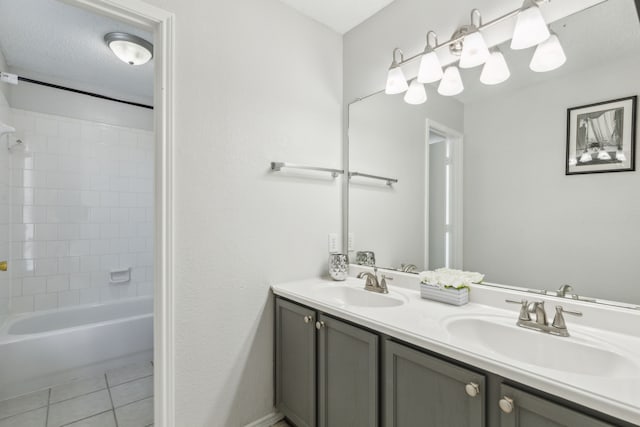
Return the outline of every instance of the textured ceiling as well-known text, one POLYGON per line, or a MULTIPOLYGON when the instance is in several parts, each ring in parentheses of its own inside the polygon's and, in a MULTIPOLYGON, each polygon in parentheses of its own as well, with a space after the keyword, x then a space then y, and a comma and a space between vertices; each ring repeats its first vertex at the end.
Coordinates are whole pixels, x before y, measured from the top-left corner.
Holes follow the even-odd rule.
POLYGON ((341 34, 344 34, 370 17, 395 0, 280 0, 284 3, 341 34))
POLYGON ((11 72, 41 80, 137 102, 152 104, 153 96, 153 60, 145 65, 134 67, 121 62, 108 48, 103 40, 104 34, 114 31, 121 31, 137 35, 152 42, 152 35, 135 27, 66 4, 55 0, 0 0, 0 46, 11 72))

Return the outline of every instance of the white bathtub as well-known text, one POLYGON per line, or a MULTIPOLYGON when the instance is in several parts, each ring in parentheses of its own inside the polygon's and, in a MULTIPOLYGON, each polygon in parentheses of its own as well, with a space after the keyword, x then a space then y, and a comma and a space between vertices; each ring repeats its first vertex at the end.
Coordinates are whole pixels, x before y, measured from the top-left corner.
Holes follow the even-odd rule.
POLYGON ((153 352, 153 298, 144 297, 96 305, 80 306, 51 311, 23 314, 10 317, 0 329, 0 400, 70 381, 78 377, 119 365, 126 361, 151 360, 153 352))

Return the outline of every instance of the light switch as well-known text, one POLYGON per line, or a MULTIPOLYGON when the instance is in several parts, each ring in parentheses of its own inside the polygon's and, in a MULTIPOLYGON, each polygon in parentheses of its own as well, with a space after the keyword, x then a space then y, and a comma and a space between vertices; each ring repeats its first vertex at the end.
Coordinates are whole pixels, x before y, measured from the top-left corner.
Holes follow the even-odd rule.
POLYGON ((328 238, 328 249, 329 253, 337 253, 339 252, 338 243, 338 234, 336 233, 329 233, 328 238))

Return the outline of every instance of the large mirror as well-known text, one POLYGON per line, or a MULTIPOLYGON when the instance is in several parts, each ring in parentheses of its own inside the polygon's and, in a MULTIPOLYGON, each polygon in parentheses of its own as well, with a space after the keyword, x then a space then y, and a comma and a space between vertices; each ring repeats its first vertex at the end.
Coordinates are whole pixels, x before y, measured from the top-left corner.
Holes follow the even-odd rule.
POLYGON ((554 290, 568 282, 580 296, 640 305, 640 282, 638 264, 640 257, 640 170, 599 173, 567 174, 567 163, 574 170, 589 172, 612 169, 623 159, 630 163, 628 146, 621 147, 622 129, 627 142, 638 132, 628 103, 622 118, 619 104, 609 104, 588 108, 582 106, 636 96, 640 93, 640 27, 634 0, 609 0, 551 23, 550 27, 560 38, 568 61, 559 69, 541 74, 528 69, 533 50, 510 50, 508 41, 498 46, 503 53, 512 75, 505 83, 489 87, 479 82, 482 66, 461 71, 465 89, 459 96, 445 97, 438 94, 435 85, 426 85, 428 101, 420 106, 405 104, 402 95, 374 94, 349 105, 348 167, 351 174, 348 187, 348 227, 351 262, 366 262, 368 252, 374 252, 376 266, 417 272, 446 266, 482 272, 487 282, 538 290, 554 290), (567 158, 567 140, 574 140, 567 158))

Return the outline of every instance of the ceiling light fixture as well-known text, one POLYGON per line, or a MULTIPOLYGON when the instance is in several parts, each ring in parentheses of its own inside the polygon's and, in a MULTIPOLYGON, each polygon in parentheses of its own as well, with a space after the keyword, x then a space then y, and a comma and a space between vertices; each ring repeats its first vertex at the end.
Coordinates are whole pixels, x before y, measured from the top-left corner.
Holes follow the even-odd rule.
POLYGON ((554 70, 563 65, 566 61, 566 56, 558 38, 555 33, 551 33, 548 39, 538 45, 530 63, 530 69, 536 72, 546 72, 554 70))
POLYGON ((518 14, 513 36, 511 42, 511 49, 518 50, 532 47, 546 40, 550 35, 547 24, 542 14, 538 5, 541 1, 530 0, 526 0, 518 14))
POLYGON ((418 82, 423 83, 432 83, 441 79, 443 75, 443 70, 434 48, 438 45, 437 36, 435 32, 429 31, 426 37, 426 45, 421 60, 417 78, 418 82), (430 44, 429 36, 433 36, 434 44, 430 44))
POLYGON ((150 61, 153 56, 153 45, 146 40, 137 36, 131 34, 120 32, 110 32, 103 37, 107 45, 118 58, 129 65, 142 65, 150 61))
POLYGON ((404 97, 404 101, 409 104, 414 105, 424 104, 427 100, 427 95, 423 84, 416 79, 414 79, 411 83, 404 97))
POLYGON ((510 76, 510 71, 502 52, 496 49, 490 55, 489 59, 485 63, 480 78, 481 82, 486 85, 495 85, 506 81, 510 76))
POLYGON ((438 93, 444 96, 453 96, 457 95, 463 91, 464 87, 459 70, 455 65, 447 67, 445 71, 442 79, 438 88, 438 93))
POLYGON ((402 93, 408 90, 408 86, 407 81, 401 68, 399 63, 404 62, 404 56, 402 50, 396 47, 393 52, 393 60, 388 72, 386 88, 385 93, 390 95, 402 93), (400 62, 396 61, 396 54, 399 53, 400 57, 400 62))
MULTIPOLYGON (((484 39, 478 28, 482 26, 481 14, 478 9, 473 9, 471 12, 471 25, 458 31, 462 31, 464 35, 464 38, 462 42, 462 48, 461 57, 459 63, 460 68, 472 68, 484 64, 490 56, 490 52, 484 39), (477 16, 478 20, 478 26, 474 22, 474 16, 477 16)), ((457 31, 453 38, 456 38, 457 31)))

